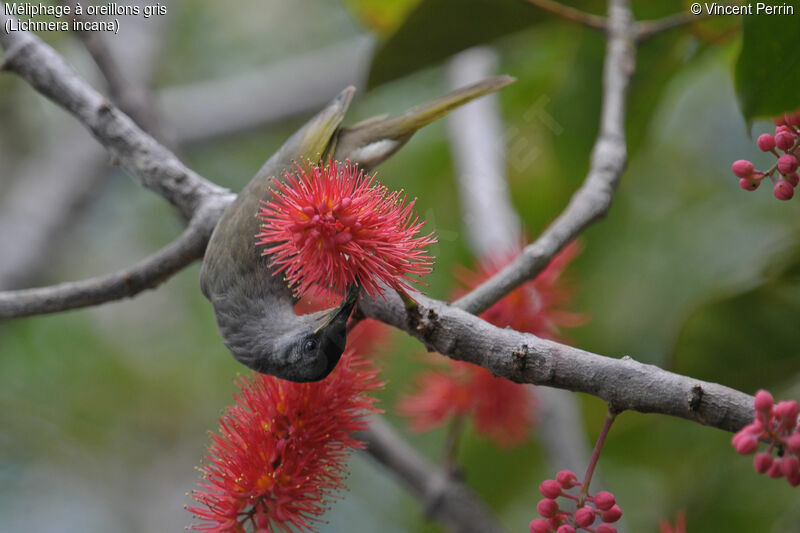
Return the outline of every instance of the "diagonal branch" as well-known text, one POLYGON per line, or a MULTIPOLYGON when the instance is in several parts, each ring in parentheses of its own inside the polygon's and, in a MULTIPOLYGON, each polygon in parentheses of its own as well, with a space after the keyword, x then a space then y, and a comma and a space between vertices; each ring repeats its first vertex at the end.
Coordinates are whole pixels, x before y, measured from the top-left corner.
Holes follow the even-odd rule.
POLYGON ((612 0, 609 7, 608 41, 603 78, 603 98, 599 133, 592 152, 589 172, 584 182, 571 199, 567 207, 541 235, 536 241, 526 247, 512 263, 454 303, 456 307, 475 313, 483 312, 506 294, 543 270, 555 254, 590 225, 605 216, 610 207, 613 195, 626 164, 627 154, 624 129, 626 96, 635 65, 635 49, 633 43, 633 18, 624 0, 612 0))
POLYGON ((690 24, 708 17, 708 13, 704 10, 701 14, 695 15, 688 11, 668 16, 660 19, 636 22, 635 26, 635 38, 637 43, 641 43, 659 34, 675 28, 690 24))
POLYGON ((423 503, 427 515, 446 526, 449 531, 461 533, 499 533, 505 530, 492 516, 481 500, 466 486, 443 469, 434 465, 421 455, 396 433, 392 427, 382 418, 377 418, 372 421, 369 429, 358 434, 357 438, 367 443, 366 453, 393 472, 423 503))
POLYGON ((131 267, 103 276, 75 282, 68 282, 46 287, 0 292, 0 320, 5 319, 51 313, 97 305, 133 296, 145 290, 154 288, 202 256, 214 225, 227 203, 221 202, 201 209, 178 238, 154 254, 131 267))
POLYGON ((588 13, 570 6, 565 5, 559 2, 552 0, 525 0, 529 3, 539 8, 566 19, 580 24, 586 27, 597 30, 606 30, 606 20, 604 17, 588 13))
POLYGON ((190 219, 205 197, 213 195, 226 195, 227 190, 206 180, 188 168, 172 153, 139 128, 130 118, 120 111, 74 72, 55 51, 30 32, 17 31, 5 32, 5 22, 8 16, 0 9, 0 44, 5 52, 2 64, 3 69, 15 72, 37 90, 74 115, 119 162, 122 166, 144 186, 161 195, 177 208, 186 220, 190 219))

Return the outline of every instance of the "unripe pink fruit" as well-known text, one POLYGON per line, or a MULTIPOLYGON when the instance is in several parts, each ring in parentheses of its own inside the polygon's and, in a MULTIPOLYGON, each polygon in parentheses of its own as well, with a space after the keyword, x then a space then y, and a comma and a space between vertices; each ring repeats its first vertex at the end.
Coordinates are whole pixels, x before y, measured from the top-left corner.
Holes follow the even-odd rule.
POLYGON ((747 178, 740 178, 739 183, 740 187, 745 190, 749 191, 753 191, 757 189, 761 182, 750 177, 747 178))
POLYGON ((748 455, 755 452, 758 448, 758 439, 752 435, 744 433, 738 433, 732 438, 732 443, 738 453, 744 455, 748 455))
POLYGON ((621 518, 622 514, 621 508, 616 504, 606 511, 603 511, 601 517, 604 522, 615 522, 621 518))
POLYGON ((780 156, 777 163, 777 168, 781 174, 789 174, 795 172, 800 164, 797 159, 793 154, 785 154, 780 156))
POLYGON ((789 200, 793 197, 794 193, 794 189, 789 182, 784 180, 779 180, 775 185, 773 189, 773 195, 779 200, 789 200))
POLYGON ((546 498, 538 502, 537 506, 537 510, 540 515, 545 518, 551 518, 559 511, 559 507, 557 502, 553 499, 546 498))
POLYGON ((754 168, 753 164, 749 161, 745 160, 736 160, 732 165, 732 170, 735 175, 741 178, 745 178, 750 176, 753 172, 754 168))
POLYGON ((557 529, 557 533, 576 533, 576 530, 570 525, 566 524, 561 526, 557 529))
POLYGON ((602 524, 597 527, 596 532, 597 533, 617 533, 617 531, 615 527, 609 524, 602 524))
POLYGON ((793 145, 795 141, 795 136, 791 133, 787 131, 778 131, 775 136, 776 146, 781 150, 786 151, 790 150, 793 145))
POLYGON ((796 401, 792 400, 778 402, 775 407, 775 416, 779 418, 789 427, 794 427, 797 423, 798 414, 800 414, 800 407, 796 401))
POLYGON ((548 521, 541 519, 535 519, 530 523, 529 527, 530 533, 552 533, 552 530, 548 521))
POLYGON ((800 433, 794 433, 790 435, 787 441, 787 447, 791 453, 800 454, 800 433))
POLYGON ((796 172, 795 172, 788 174, 784 175, 784 179, 790 183, 793 187, 796 187, 800 182, 800 175, 796 172))
POLYGON ((583 528, 587 528, 593 524, 595 519, 595 511, 591 506, 587 505, 576 511, 574 515, 577 525, 583 528))
POLYGON ((798 472, 800 472, 800 463, 798 460, 798 458, 792 455, 787 455, 780 459, 779 458, 780 466, 781 470, 784 476, 788 477, 793 476, 798 472))
POLYGON ((755 396, 754 405, 756 410, 761 412, 768 413, 772 408, 774 404, 774 399, 772 395, 767 391, 762 389, 758 391, 755 396))
POLYGON ((578 485, 578 479, 575 473, 571 471, 567 470, 563 470, 557 473, 556 479, 563 489, 568 489, 578 485))
POLYGON ((604 511, 609 509, 616 503, 615 498, 613 494, 607 491, 598 492, 594 499, 594 503, 599 510, 604 511))
POLYGON ((766 473, 772 465, 774 460, 770 454, 766 452, 761 452, 763 453, 756 454, 753 461, 755 470, 760 474, 766 473))
POLYGON ((784 119, 787 124, 796 126, 800 126, 800 111, 793 111, 795 112, 785 113, 784 115, 784 119))
POLYGON ((787 478, 788 483, 793 487, 797 487, 800 483, 800 472, 799 472, 787 478))
POLYGON ((779 461, 774 461, 773 463, 767 471, 767 475, 771 478, 778 478, 783 477, 783 473, 779 461))
POLYGON ((558 497, 561 493, 561 485, 555 480, 545 480, 540 484, 539 489, 542 495, 546 498, 554 499, 558 497))
POLYGON ((765 152, 768 152, 776 148, 776 142, 774 136, 770 134, 766 133, 759 136, 757 140, 757 144, 760 149, 765 152))

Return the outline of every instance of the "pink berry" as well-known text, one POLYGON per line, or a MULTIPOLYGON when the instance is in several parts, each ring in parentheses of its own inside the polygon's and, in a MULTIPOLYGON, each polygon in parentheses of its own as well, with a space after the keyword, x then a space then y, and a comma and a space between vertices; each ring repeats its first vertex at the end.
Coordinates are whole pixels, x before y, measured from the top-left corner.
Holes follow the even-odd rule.
POLYGON ((578 479, 575 473, 571 471, 567 470, 559 471, 556 477, 557 482, 565 489, 569 489, 579 484, 578 479))
POLYGON ((532 520, 529 526, 530 533, 551 533, 552 530, 548 521, 540 518, 532 520))
POLYGON ((747 178, 740 178, 739 182, 739 186, 743 189, 749 191, 753 191, 757 189, 761 182, 750 177, 747 178))
POLYGON ((539 489, 542 495, 546 498, 554 499, 558 497, 561 493, 561 485, 555 480, 551 480, 549 479, 544 481, 540 484, 539 489))
POLYGON ((775 136, 776 146, 781 150, 786 151, 790 150, 793 145, 795 141, 795 135, 788 131, 783 130, 776 132, 775 136))
POLYGON ((785 122, 789 125, 800 126, 800 111, 793 111, 795 112, 785 113, 784 118, 785 122))
POLYGON ((746 434, 738 433, 732 442, 738 454, 747 455, 754 453, 758 448, 758 439, 754 436, 750 434, 746 434))
POLYGON ((754 405, 756 410, 762 412, 769 412, 772 408, 774 404, 774 400, 772 395, 767 391, 762 389, 758 391, 755 396, 754 405))
POLYGON ((595 511, 590 505, 585 505, 585 506, 575 511, 574 517, 576 522, 579 527, 583 528, 587 528, 593 524, 595 520, 595 511))
POLYGON ((597 533, 617 533, 617 531, 615 527, 609 524, 602 524, 597 527, 596 532, 597 533))
POLYGON ((800 483, 800 472, 798 472, 787 478, 788 483, 793 487, 797 487, 800 483))
POLYGON ((793 187, 797 187, 797 186, 800 182, 800 174, 799 176, 797 172, 792 172, 792 173, 784 175, 784 179, 790 183, 793 187))
POLYGON ((797 425, 798 414, 800 414, 800 408, 797 402, 792 400, 777 402, 774 412, 776 417, 781 419, 785 426, 793 428, 797 425))
POLYGON ((775 185, 773 189, 773 195, 779 200, 789 200, 793 197, 794 193, 794 187, 787 181, 783 180, 779 180, 775 185))
POLYGON ((780 156, 777 163, 777 168, 781 174, 789 174, 795 172, 800 164, 797 159, 793 154, 785 154, 780 156))
POLYGON ((565 524, 563 525, 562 525, 557 529, 557 533, 576 533, 576 531, 571 525, 565 524))
POLYGON ((609 510, 603 511, 601 517, 604 522, 615 522, 621 518, 622 514, 621 508, 615 504, 609 510))
POLYGON ((780 459, 779 458, 780 466, 781 470, 784 476, 788 477, 793 476, 798 472, 800 472, 800 461, 798 461, 798 458, 792 455, 787 455, 780 459))
POLYGON ((757 140, 757 144, 760 149, 765 152, 768 152, 776 148, 776 144, 775 139, 773 135, 766 133, 759 136, 757 140))
POLYGON ((755 455, 754 460, 754 469, 760 474, 765 474, 772 465, 773 461, 773 457, 769 453, 765 452, 762 452, 755 455))
POLYGON ((598 492, 594 499, 594 502, 597 508, 603 511, 610 509, 616 502, 613 494, 607 491, 598 492))
POLYGON ((545 518, 551 518, 559 511, 559 507, 557 502, 553 499, 547 499, 547 498, 538 502, 537 506, 537 510, 540 515, 545 518))
POLYGON ((774 117, 770 120, 774 123, 773 124, 777 126, 784 125, 786 124, 785 119, 783 115, 780 116, 774 117))
POLYGON ((780 461, 774 461, 773 463, 767 471, 767 475, 771 478, 778 478, 783 477, 783 472, 781 468, 781 464, 780 461))
POLYGON ((750 161, 744 160, 736 160, 732 165, 732 170, 735 175, 741 178, 745 178, 751 176, 754 170, 754 166, 750 161))
POLYGON ((800 433, 795 432, 787 438, 787 445, 788 449, 791 453, 800 454, 800 433))

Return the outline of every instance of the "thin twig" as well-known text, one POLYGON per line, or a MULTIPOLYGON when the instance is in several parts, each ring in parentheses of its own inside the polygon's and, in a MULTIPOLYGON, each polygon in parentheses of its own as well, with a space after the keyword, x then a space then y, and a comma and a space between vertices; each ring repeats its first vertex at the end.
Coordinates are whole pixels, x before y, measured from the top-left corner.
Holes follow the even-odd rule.
POLYGON ((575 22, 592 29, 606 31, 606 20, 604 17, 584 12, 584 11, 562 4, 553 0, 526 0, 528 3, 566 19, 575 22))
POLYGON ((708 17, 708 13, 705 11, 699 15, 695 15, 688 11, 677 13, 663 18, 654 20, 640 21, 635 24, 635 39, 637 43, 641 43, 659 34, 675 28, 690 24, 708 17))
POLYGON ((583 184, 576 192, 565 209, 535 242, 527 246, 517 258, 505 268, 454 303, 456 307, 475 313, 482 312, 522 283, 534 277, 545 268, 553 256, 591 224, 605 216, 610 207, 613 195, 626 164, 625 123, 625 105, 628 87, 634 70, 635 50, 633 43, 633 19, 625 1, 612 0, 609 7, 608 43, 605 61, 603 83, 603 98, 599 133, 592 152, 589 172, 583 184))
POLYGON ((357 434, 357 438, 367 443, 366 452, 392 472, 421 499, 429 517, 444 524, 449 531, 461 533, 497 533, 506 531, 493 517, 478 496, 462 483, 454 478, 445 470, 432 464, 401 438, 383 418, 376 418, 368 430, 357 434))

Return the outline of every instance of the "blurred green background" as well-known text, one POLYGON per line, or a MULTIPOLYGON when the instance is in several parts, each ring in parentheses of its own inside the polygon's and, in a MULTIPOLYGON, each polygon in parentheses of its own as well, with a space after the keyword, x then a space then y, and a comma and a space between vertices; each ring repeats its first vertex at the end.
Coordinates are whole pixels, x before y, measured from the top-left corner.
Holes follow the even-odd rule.
MULTIPOLYGON (((628 139, 631 158, 609 216, 582 236, 583 251, 568 272, 577 280, 573 310, 589 313, 591 322, 568 333, 575 346, 610 356, 626 356, 749 392, 768 387, 778 397, 800 397, 800 327, 800 221, 797 201, 777 202, 768 187, 749 194, 739 189, 729 163, 744 157, 763 169, 774 161, 758 151, 753 138, 772 127, 765 121, 747 125, 737 105, 732 75, 741 44, 740 17, 720 17, 658 36, 642 45, 629 102, 628 139)), ((230 402, 234 377, 242 370, 220 342, 210 307, 198 290, 196 264, 154 291, 96 308, 0 323, 0 531, 181 531, 192 519, 183 508, 216 418, 230 402)), ((378 41, 370 89, 358 91, 348 123, 380 113, 396 113, 448 91, 442 61, 454 51, 489 40, 500 56, 500 70, 519 79, 499 94, 507 136, 509 181, 514 204, 531 238, 560 212, 585 175, 598 120, 604 39, 597 33, 547 16, 520 1, 447 1, 289 0, 173 1, 154 82, 157 89, 234 76, 368 34, 378 41), (530 118, 532 105, 544 110, 553 121, 530 118)), ((623 508, 628 531, 657 531, 657 522, 685 508, 689 532, 800 532, 800 499, 786 483, 755 475, 748 459, 734 454, 728 433, 661 416, 623 413, 613 428, 598 471, 623 508)), ((115 170, 71 228, 64 228, 31 286, 89 277, 130 265, 173 239, 182 225, 165 202, 115 170)), ((440 236, 428 293, 445 299, 451 292, 455 265, 473 265, 454 192, 456 183, 445 127, 441 122, 425 128, 379 170, 383 182, 418 198, 417 210, 440 236)), ((511 531, 524 531, 536 512, 539 482, 560 468, 543 462, 536 439, 511 451, 498 449, 469 430, 459 455, 467 480, 511 531)), ((326 516, 324 531, 439 531, 425 519, 417 501, 364 455, 355 455, 347 491, 326 516)), ((244 131, 182 146, 180 155, 197 173, 237 191, 264 161, 312 110, 244 131)), ((58 111, 12 75, 0 76, 0 158, 3 162, 0 196, 13 186, 14 170, 25 157, 40 157, 38 138, 58 111)), ((389 419, 401 427, 392 405, 420 366, 418 343, 395 331, 381 351, 388 385, 381 398, 389 419)), ((70 34, 43 35, 85 76, 93 74, 90 62, 70 34)), ((581 396, 587 439, 596 437, 606 410, 600 399, 581 396)), ((682 2, 646 2, 633 2, 637 18, 653 18, 686 10, 682 2)), ((444 431, 408 437, 428 457, 439 460, 444 431)), ((603 13, 603 2, 578 3, 594 13, 603 13)))

